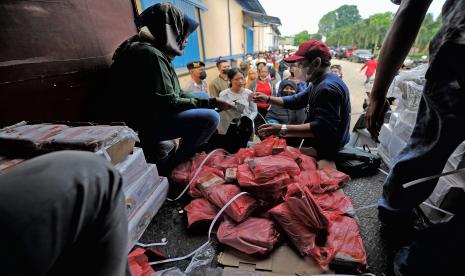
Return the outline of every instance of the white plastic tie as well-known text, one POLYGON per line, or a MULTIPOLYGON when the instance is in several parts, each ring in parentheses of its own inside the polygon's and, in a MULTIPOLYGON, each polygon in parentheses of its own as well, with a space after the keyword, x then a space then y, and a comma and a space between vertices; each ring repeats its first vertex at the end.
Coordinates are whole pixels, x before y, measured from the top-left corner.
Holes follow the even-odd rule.
POLYGON ((403 188, 407 188, 415 185, 421 183, 431 180, 439 178, 443 176, 445 176, 458 173, 459 172, 465 171, 465 167, 463 168, 461 168, 443 173, 435 175, 422 178, 412 181, 406 183, 402 185, 403 188))
POLYGON ((175 201, 180 199, 187 191, 200 172, 206 162, 215 152, 221 151, 227 154, 231 154, 230 153, 223 149, 219 148, 212 151, 211 151, 201 163, 197 170, 192 178, 183 190, 175 199, 167 198, 168 201, 175 201))
POLYGON ((162 246, 167 245, 168 242, 166 238, 164 238, 160 241, 162 242, 155 243, 145 244, 137 242, 138 243, 134 244, 140 247, 146 248, 149 247, 158 246, 162 246))
POLYGON ((208 240, 203 244, 199 247, 190 253, 184 256, 168 259, 159 261, 151 262, 150 261, 149 265, 153 265, 172 262, 178 261, 182 260, 187 259, 193 256, 199 251, 209 244, 211 240, 211 233, 215 224, 220 217, 227 208, 238 198, 243 195, 248 194, 247 192, 241 192, 229 200, 220 210, 216 215, 210 225, 208 232, 208 240))
POLYGON ((389 173, 380 168, 378 168, 378 170, 387 176, 389 175, 389 173))

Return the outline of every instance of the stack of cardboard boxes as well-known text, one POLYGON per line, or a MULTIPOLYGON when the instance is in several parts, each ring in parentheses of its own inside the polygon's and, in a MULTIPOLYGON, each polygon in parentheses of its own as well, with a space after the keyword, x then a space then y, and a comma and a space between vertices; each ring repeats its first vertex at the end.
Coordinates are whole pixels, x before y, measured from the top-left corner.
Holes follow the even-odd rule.
POLYGON ((167 197, 169 183, 166 178, 159 176, 156 165, 147 163, 142 149, 133 147, 138 139, 133 130, 125 126, 109 126, 101 125, 69 126, 65 124, 29 124, 25 122, 21 122, 12 126, 0 129, 0 168, 0 173, 5 173, 23 161, 36 156, 59 150, 82 150, 94 152, 113 163, 122 176, 123 180, 123 190, 125 195, 127 211, 129 232, 128 252, 141 236, 167 197))
POLYGON ((388 93, 388 97, 397 97, 397 108, 392 112, 389 123, 386 123, 382 126, 379 137, 380 144, 378 148, 378 153, 389 168, 391 168, 396 157, 407 144, 416 122, 417 113, 420 102, 425 80, 424 76, 427 69, 427 65, 422 65, 414 69, 399 74, 392 83, 388 93))

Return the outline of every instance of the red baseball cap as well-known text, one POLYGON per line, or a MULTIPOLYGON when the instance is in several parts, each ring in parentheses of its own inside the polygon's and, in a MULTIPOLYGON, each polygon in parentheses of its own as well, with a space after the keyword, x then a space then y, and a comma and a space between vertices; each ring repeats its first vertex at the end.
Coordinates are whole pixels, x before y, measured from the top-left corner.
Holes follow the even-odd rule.
POLYGON ((292 63, 299 61, 305 58, 312 58, 320 56, 325 56, 330 60, 331 58, 330 51, 328 47, 323 43, 319 41, 314 40, 310 40, 301 44, 295 54, 284 59, 285 62, 292 63))

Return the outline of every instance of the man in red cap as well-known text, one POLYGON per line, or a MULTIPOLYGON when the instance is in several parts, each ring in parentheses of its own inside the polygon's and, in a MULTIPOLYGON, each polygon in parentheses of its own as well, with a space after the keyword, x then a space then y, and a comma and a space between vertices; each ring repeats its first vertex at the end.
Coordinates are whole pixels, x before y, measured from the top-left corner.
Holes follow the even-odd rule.
POLYGON ((314 147, 317 151, 320 158, 334 158, 335 154, 349 141, 349 132, 351 105, 348 88, 339 76, 330 71, 330 62, 331 56, 328 47, 322 42, 312 40, 302 43, 297 52, 284 60, 289 63, 297 63, 296 77, 303 81, 311 83, 307 89, 292 96, 280 97, 267 96, 260 93, 254 93, 253 100, 257 103, 268 103, 272 105, 278 105, 293 110, 297 110, 308 106, 307 119, 299 125, 263 124, 259 129, 259 136, 266 137, 272 135, 277 135, 285 137, 301 137, 306 139, 306 145, 314 147))

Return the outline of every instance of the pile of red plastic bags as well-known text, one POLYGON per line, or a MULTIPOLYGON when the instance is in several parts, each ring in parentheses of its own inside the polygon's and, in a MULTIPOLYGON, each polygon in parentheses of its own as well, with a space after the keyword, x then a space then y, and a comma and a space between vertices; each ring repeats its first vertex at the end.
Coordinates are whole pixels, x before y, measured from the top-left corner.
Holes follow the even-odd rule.
POLYGON ((331 167, 319 168, 315 159, 301 153, 298 149, 287 146, 285 140, 274 137, 269 137, 253 147, 242 149, 232 156, 221 151, 213 152, 206 161, 207 154, 203 153, 179 165, 171 174, 171 183, 175 189, 181 190, 188 185, 189 195, 194 198, 185 208, 188 219, 188 227, 193 227, 199 224, 211 222, 220 209, 235 196, 244 191, 249 194, 240 196, 226 208, 224 218, 217 231, 217 237, 220 242, 247 254, 263 256, 271 252, 276 245, 287 238, 303 256, 310 255, 323 267, 333 261, 348 262, 362 270, 366 265, 366 255, 356 220, 352 217, 353 209, 350 199, 338 191, 349 178, 349 176, 331 167))

